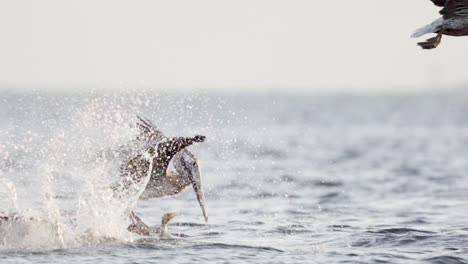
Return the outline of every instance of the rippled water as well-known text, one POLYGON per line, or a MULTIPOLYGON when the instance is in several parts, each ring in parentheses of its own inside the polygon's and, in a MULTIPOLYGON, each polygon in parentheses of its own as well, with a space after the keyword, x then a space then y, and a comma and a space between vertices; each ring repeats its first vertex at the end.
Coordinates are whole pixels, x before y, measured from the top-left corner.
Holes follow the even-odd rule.
POLYGON ((49 228, 43 223, 15 229, 30 228, 22 235, 1 245, 0 262, 71 262, 95 263, 99 261, 117 263, 137 262, 266 263, 468 263, 468 98, 466 94, 423 96, 334 96, 313 97, 275 96, 150 96, 122 94, 102 96, 93 95, 67 96, 2 94, 0 99, 0 177, 3 182, 0 197, 3 209, 30 215, 41 215, 53 223, 50 233, 61 229, 60 240, 53 241, 54 235, 38 232, 49 228), (176 196, 157 200, 137 202, 137 211, 150 225, 158 225, 163 212, 178 212, 169 229, 178 239, 169 241, 133 236, 125 232, 125 221, 119 214, 120 204, 110 200, 105 194, 106 186, 116 179, 115 163, 96 158, 96 152, 114 148, 132 138, 135 132, 131 126, 137 113, 153 120, 168 135, 191 135, 199 133, 207 136, 207 142, 190 148, 200 160, 204 179, 209 222, 205 224, 192 190, 176 196))

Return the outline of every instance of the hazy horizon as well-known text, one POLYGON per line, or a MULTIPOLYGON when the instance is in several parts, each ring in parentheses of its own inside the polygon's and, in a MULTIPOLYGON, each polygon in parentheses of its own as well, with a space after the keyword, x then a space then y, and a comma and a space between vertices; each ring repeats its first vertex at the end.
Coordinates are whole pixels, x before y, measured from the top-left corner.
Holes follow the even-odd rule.
POLYGON ((267 0, 230 2, 209 0, 193 1, 184 0, 167 2, 161 1, 57 1, 7 0, 0 3, 0 73, 0 91, 16 90, 69 91, 80 89, 152 89, 158 91, 173 91, 261 93, 265 92, 286 93, 423 93, 427 91, 448 91, 465 87, 468 81, 464 64, 468 57, 463 51, 468 44, 468 38, 445 37, 438 49, 423 52, 415 43, 425 38, 413 39, 409 37, 414 30, 440 17, 438 10, 429 0, 380 2, 370 0, 352 1, 287 1, 267 0))

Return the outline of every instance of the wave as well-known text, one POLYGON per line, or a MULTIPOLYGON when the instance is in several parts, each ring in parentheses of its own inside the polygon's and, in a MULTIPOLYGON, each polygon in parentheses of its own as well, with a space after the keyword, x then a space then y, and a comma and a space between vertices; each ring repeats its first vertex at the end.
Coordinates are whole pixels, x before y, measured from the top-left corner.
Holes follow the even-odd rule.
POLYGON ((368 231, 369 233, 382 234, 387 234, 404 235, 418 233, 430 234, 434 234, 434 232, 430 231, 421 230, 408 228, 388 228, 386 229, 382 229, 375 231, 368 231))
POLYGON ((214 249, 218 248, 225 249, 243 249, 261 251, 270 251, 279 252, 283 252, 285 251, 275 248, 271 247, 257 246, 242 245, 236 244, 215 243, 214 243, 209 243, 205 244, 200 244, 191 246, 192 248, 199 249, 209 249, 213 248, 214 249))
POLYGON ((468 262, 468 260, 465 259, 460 257, 450 256, 437 256, 439 257, 435 257, 426 259, 424 260, 427 261, 433 264, 467 264, 468 262))

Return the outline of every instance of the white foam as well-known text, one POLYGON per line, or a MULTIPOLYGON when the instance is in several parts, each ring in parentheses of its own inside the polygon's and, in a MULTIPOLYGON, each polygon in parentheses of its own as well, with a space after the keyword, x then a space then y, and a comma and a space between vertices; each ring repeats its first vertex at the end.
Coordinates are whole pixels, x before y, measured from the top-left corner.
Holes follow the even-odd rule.
POLYGON ((109 102, 113 98, 97 97, 85 101, 89 102, 62 123, 54 122, 55 127, 48 127, 52 132, 48 138, 37 135, 28 135, 27 140, 17 135, 23 128, 10 132, 12 139, 5 147, 5 151, 15 154, 8 158, 13 162, 10 168, 0 171, 0 210, 2 215, 14 216, 14 220, 4 221, 0 226, 0 249, 31 248, 67 248, 113 241, 133 241, 133 235, 127 231, 129 220, 129 212, 134 209, 139 196, 144 188, 145 181, 124 193, 117 194, 109 187, 122 178, 118 173, 119 162, 114 156, 98 155, 116 148, 134 137, 136 130, 129 128, 129 121, 134 119, 135 111, 130 104, 109 102))

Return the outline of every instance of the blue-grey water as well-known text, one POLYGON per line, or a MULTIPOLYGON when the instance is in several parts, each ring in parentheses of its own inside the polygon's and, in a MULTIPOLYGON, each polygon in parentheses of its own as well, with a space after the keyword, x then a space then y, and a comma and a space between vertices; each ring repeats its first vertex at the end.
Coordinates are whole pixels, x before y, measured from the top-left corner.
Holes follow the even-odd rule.
POLYGON ((122 93, 115 95, 60 95, 34 94, 22 95, 5 93, 0 96, 0 199, 2 210, 46 220, 0 229, 0 263, 72 263, 258 263, 468 263, 468 95, 463 93, 434 95, 382 96, 264 96, 168 95, 122 93), (110 151, 135 137, 135 114, 143 115, 152 120, 169 136, 207 135, 207 141, 190 147, 201 162, 209 221, 205 224, 192 189, 170 198, 137 202, 136 210, 147 224, 158 225, 165 212, 179 212, 168 229, 179 239, 160 241, 157 236, 145 238, 127 233, 119 211, 121 206, 106 195, 106 187, 119 177, 113 163, 98 157, 97 152, 110 151))

